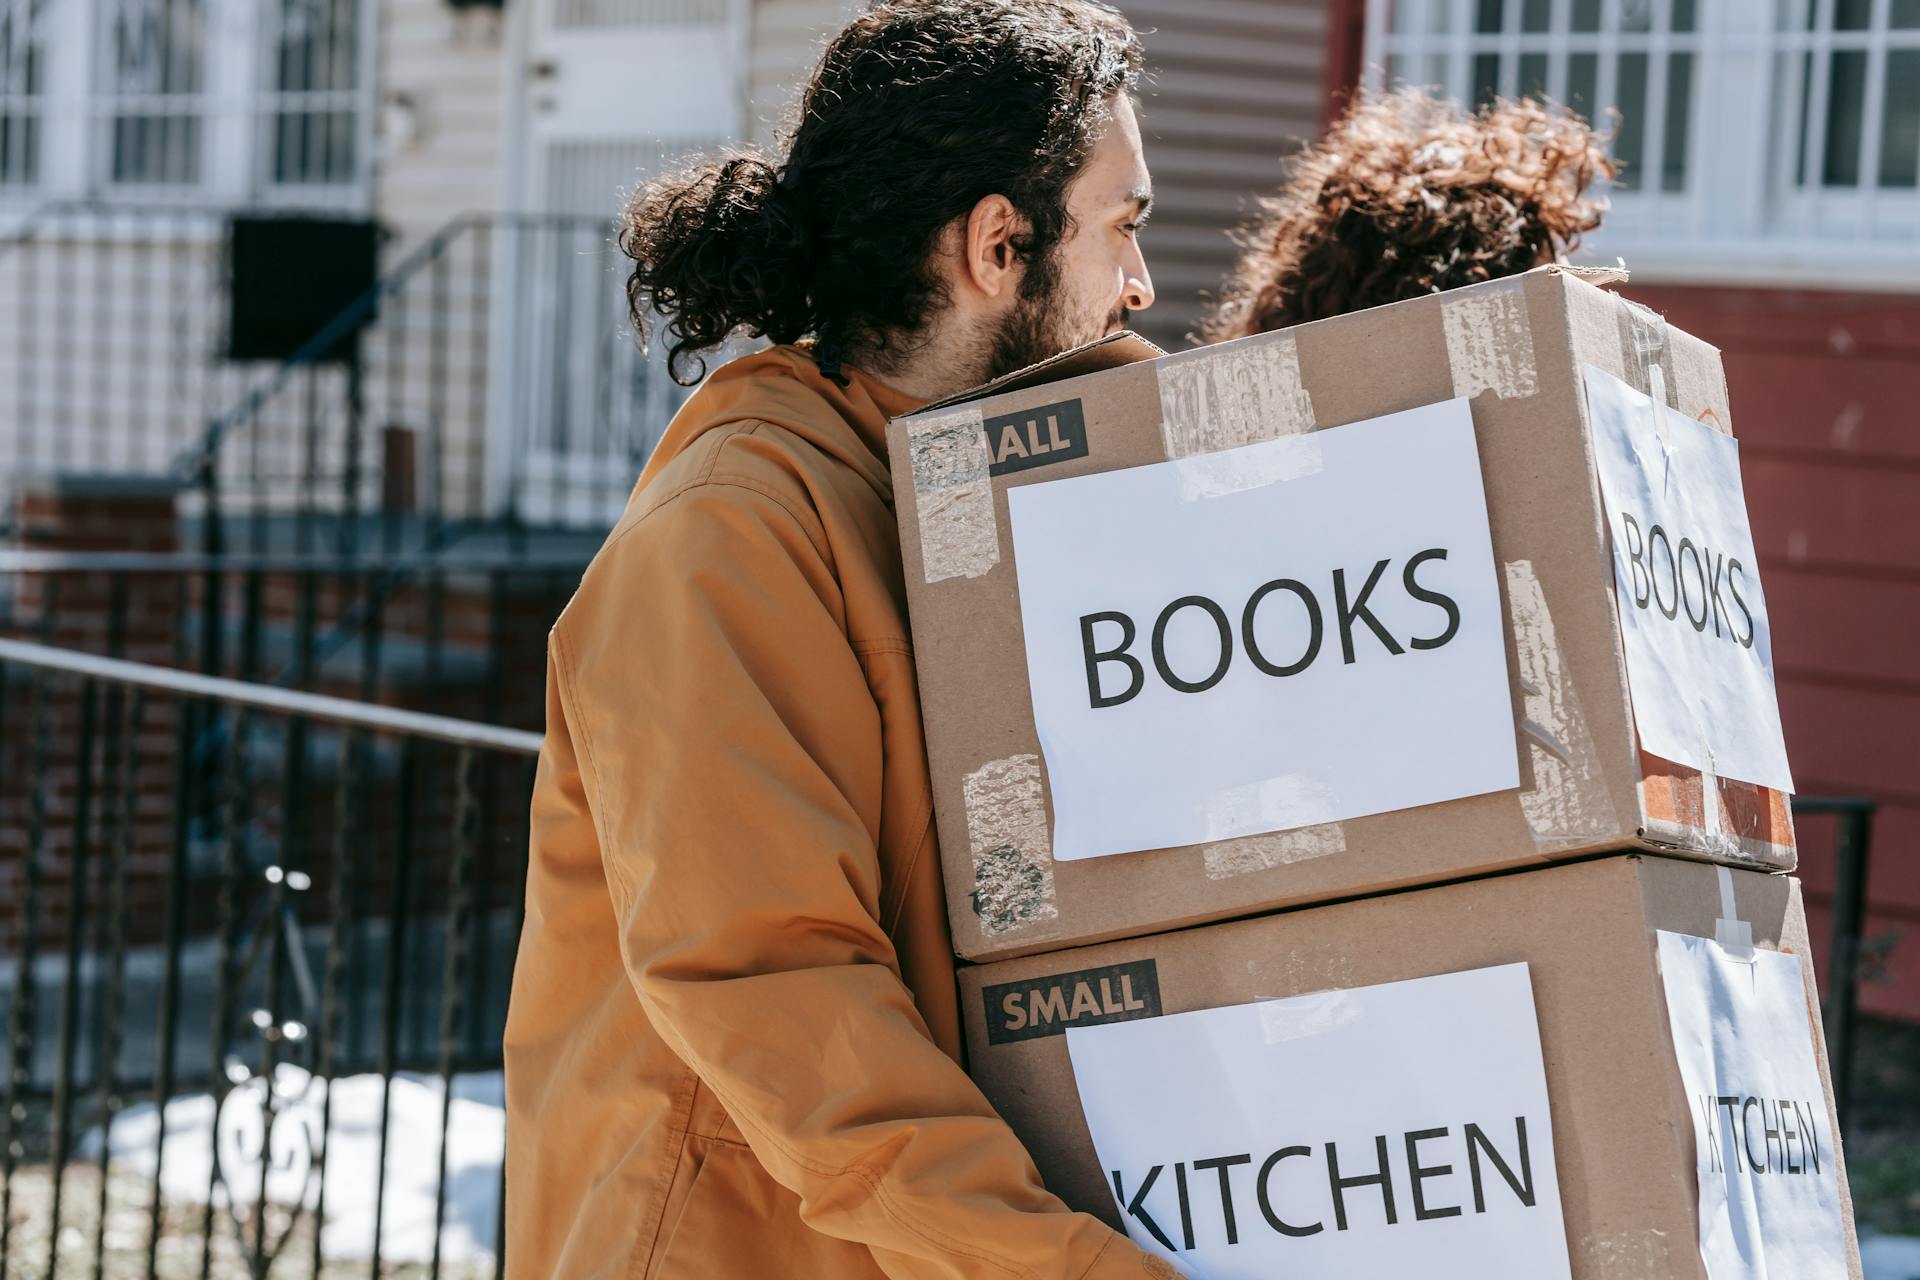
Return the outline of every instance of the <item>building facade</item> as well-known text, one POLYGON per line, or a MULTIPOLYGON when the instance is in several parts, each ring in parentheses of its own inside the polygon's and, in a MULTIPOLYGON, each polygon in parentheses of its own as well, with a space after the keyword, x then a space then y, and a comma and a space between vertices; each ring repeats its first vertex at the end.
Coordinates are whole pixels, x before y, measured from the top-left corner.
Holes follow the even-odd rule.
MULTIPOLYGON (((0 5, 0 289, 18 302, 0 309, 0 447, 17 469, 194 470, 196 454, 216 453, 221 502, 289 508, 314 499, 279 477, 306 476, 318 456, 332 506, 428 508, 448 516, 603 528, 620 508, 638 466, 683 394, 636 345, 625 319, 610 221, 624 192, 688 154, 776 136, 823 38, 859 7, 850 0, 525 0, 502 8, 469 0, 5 0, 0 5), (381 288, 348 359, 305 359, 298 370, 234 356, 240 261, 230 256, 225 218, 364 219, 379 227, 381 288)), ((1182 342, 1231 258, 1225 231, 1245 216, 1249 179, 1278 179, 1279 157, 1316 129, 1324 112, 1325 10, 1319 0, 1142 0, 1125 6, 1147 37, 1154 64, 1143 107, 1161 197, 1154 232, 1161 305, 1143 323, 1163 343, 1182 342)), ((284 288, 297 293, 306 251, 292 251, 284 288)))
MULTIPOLYGON (((849 0, 230 0, 0 0, 0 455, 9 473, 83 469, 175 474, 205 501, 273 511, 313 506, 595 530, 611 520, 681 394, 628 331, 610 222, 623 191, 691 151, 774 138, 824 37, 858 7, 849 0), (362 318, 351 358, 236 359, 231 352, 234 272, 226 225, 233 213, 369 220, 380 227, 380 295, 362 318)), ((1349 92, 1405 82, 1434 85, 1464 101, 1534 92, 1619 121, 1614 153, 1627 166, 1588 258, 1629 264, 1632 293, 1723 348, 1772 610, 1783 712, 1801 789, 1877 798, 1869 1007, 1920 1016, 1920 686, 1908 666, 1920 603, 1920 446, 1908 408, 1920 370, 1920 0, 1122 0, 1150 50, 1142 114, 1159 201, 1145 242, 1161 300, 1140 325, 1162 345, 1182 345, 1232 261, 1230 231, 1349 92)), ((1802 841, 1816 915, 1832 874, 1830 830, 1808 819, 1802 841)))
MULTIPOLYGON (((1920 684, 1911 665, 1920 613, 1920 439, 1910 405, 1920 386, 1920 4, 1910 0, 1340 0, 1333 29, 1363 33, 1332 53, 1340 84, 1434 84, 1462 101, 1537 93, 1591 114, 1619 113, 1613 154, 1625 164, 1605 226, 1584 250, 1591 262, 1625 261, 1633 276, 1627 292, 1723 350, 1748 502, 1768 596, 1782 715, 1797 783, 1803 795, 1861 794, 1877 800, 1870 873, 1863 1008, 1920 1018, 1920 684)), ((1802 866, 1815 933, 1824 931, 1833 892, 1835 830, 1829 818, 1801 820, 1802 866)))

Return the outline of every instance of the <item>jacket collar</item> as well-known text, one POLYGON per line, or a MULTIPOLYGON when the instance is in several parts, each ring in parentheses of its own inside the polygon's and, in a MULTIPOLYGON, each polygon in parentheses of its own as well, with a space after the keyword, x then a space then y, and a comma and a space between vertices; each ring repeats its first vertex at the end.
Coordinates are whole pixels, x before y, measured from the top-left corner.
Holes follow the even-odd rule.
POLYGON ((740 421, 764 421, 787 430, 855 471, 887 502, 893 501, 885 431, 889 420, 926 403, 853 368, 843 367, 844 387, 822 374, 811 353, 811 343, 777 345, 730 361, 713 372, 679 410, 638 480, 643 486, 663 466, 711 429, 740 421))

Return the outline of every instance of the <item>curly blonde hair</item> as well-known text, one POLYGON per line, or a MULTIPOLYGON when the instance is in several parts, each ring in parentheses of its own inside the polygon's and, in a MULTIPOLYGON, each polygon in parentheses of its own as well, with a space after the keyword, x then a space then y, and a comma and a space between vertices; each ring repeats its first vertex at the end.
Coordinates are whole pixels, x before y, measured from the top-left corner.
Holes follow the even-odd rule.
POLYGON ((1277 195, 1261 201, 1261 217, 1237 238, 1246 250, 1201 336, 1209 342, 1244 336, 1526 271, 1572 250, 1599 224, 1607 202, 1590 191, 1599 179, 1619 172, 1606 153, 1607 138, 1577 115, 1528 100, 1498 100, 1470 115, 1420 89, 1405 89, 1358 104, 1294 162, 1289 180, 1277 195))

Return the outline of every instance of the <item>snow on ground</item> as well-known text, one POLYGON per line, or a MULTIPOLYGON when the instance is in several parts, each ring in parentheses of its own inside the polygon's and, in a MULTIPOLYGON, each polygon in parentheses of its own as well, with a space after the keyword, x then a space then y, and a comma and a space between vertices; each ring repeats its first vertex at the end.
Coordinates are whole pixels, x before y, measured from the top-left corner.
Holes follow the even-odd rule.
MULTIPOLYGON (((498 1212, 499 1173, 504 1147, 503 1080, 499 1072, 455 1076, 450 1116, 442 1261, 450 1273, 491 1273, 498 1212)), ((426 1263, 432 1256, 442 1091, 439 1077, 403 1074, 393 1077, 381 1252, 385 1261, 426 1263)), ((321 1245, 328 1260, 365 1261, 371 1257, 382 1082, 379 1075, 358 1075, 333 1081, 326 1172, 326 1218, 321 1245)), ((309 1209, 318 1202, 319 1187, 310 1154, 317 1149, 325 1084, 295 1066, 282 1065, 276 1080, 286 1105, 278 1117, 267 1185, 271 1199, 282 1206, 302 1199, 309 1209)), ((169 1207, 206 1205, 213 1157, 213 1100, 202 1094, 169 1102, 161 1174, 162 1194, 169 1207)), ((245 1217, 258 1197, 263 1088, 255 1079, 232 1094, 220 1117, 218 1145, 245 1217)), ((150 1102, 118 1114, 110 1131, 114 1178, 138 1195, 155 1170, 156 1111, 150 1102)), ((1866 1235, 1861 1244, 1866 1280, 1920 1280, 1920 1237, 1866 1235)), ((108 1245, 133 1250, 144 1238, 144 1212, 128 1223, 109 1233, 108 1245)), ((100 1136, 97 1129, 84 1137, 75 1159, 98 1161, 100 1136)), ((69 1226, 65 1248, 77 1258, 90 1234, 69 1226)), ((181 1244, 183 1264, 198 1261, 198 1228, 181 1244)), ((74 1202, 90 1201, 92 1192, 75 1188, 74 1202)))
MULTIPOLYGON (((443 1262, 490 1263, 496 1237, 500 1171, 504 1148, 503 1078, 499 1072, 455 1076, 448 1128, 445 1215, 441 1246, 443 1262)), ((381 1257, 395 1261, 429 1261, 433 1252, 443 1090, 438 1076, 399 1074, 392 1079, 381 1245, 381 1257)), ((329 1258, 366 1260, 372 1255, 383 1080, 378 1074, 334 1079, 326 1128, 324 1254, 329 1258)), ((327 1084, 293 1065, 281 1065, 275 1080, 281 1099, 266 1184, 270 1200, 281 1205, 319 1203, 318 1158, 327 1084)), ((207 1094, 177 1098, 168 1103, 159 1177, 168 1204, 206 1204, 214 1156, 214 1103, 207 1094)), ((264 1081, 251 1080, 231 1093, 219 1116, 219 1159, 244 1218, 259 1198, 264 1081)), ((111 1124, 110 1154, 116 1171, 152 1177, 159 1118, 151 1102, 123 1111, 111 1124)), ((77 1158, 98 1160, 100 1136, 97 1128, 84 1138, 77 1158)), ((216 1195, 222 1207, 230 1202, 224 1189, 216 1195)))

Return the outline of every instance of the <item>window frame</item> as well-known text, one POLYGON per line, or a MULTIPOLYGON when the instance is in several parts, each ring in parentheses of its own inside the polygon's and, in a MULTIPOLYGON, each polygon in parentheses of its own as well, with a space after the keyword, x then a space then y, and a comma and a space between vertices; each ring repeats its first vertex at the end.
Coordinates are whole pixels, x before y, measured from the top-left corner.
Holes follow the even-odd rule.
POLYGON ((6 67, 5 90, 0 95, 0 142, 6 149, 0 160, 0 200, 5 200, 10 192, 32 191, 37 185, 37 172, 43 168, 46 143, 48 52, 44 29, 51 24, 49 0, 0 0, 7 24, 18 43, 6 47, 13 56, 6 67), (25 148, 36 172, 36 181, 14 184, 4 180, 17 164, 12 153, 15 146, 25 148), (16 71, 22 83, 13 83, 16 71), (25 81, 36 81, 31 90, 25 81))
POLYGON ((1873 0, 1868 28, 1844 32, 1834 27, 1835 0, 1779 0, 1779 18, 1773 33, 1776 141, 1774 197, 1783 226, 1801 234, 1855 234, 1870 239, 1893 236, 1901 228, 1920 227, 1920 186, 1900 189, 1880 187, 1881 145, 1888 120, 1886 94, 1888 65, 1894 51, 1920 51, 1920 27, 1896 30, 1891 27, 1892 0, 1873 0), (1855 185, 1827 185, 1824 179, 1832 53, 1854 49, 1866 54, 1858 176, 1855 185), (1788 20, 1812 10, 1813 28, 1788 20), (1804 127, 1806 144, 1803 169, 1800 140, 1804 127), (1813 73, 1810 81, 1805 73, 1810 59, 1813 73))
POLYGON ((0 213, 18 214, 43 206, 78 204, 113 207, 134 204, 171 208, 282 207, 365 214, 371 211, 373 192, 377 0, 341 0, 354 7, 353 88, 309 91, 341 102, 352 115, 352 155, 347 179, 334 182, 288 182, 275 179, 273 136, 277 115, 306 94, 270 88, 278 0, 204 0, 206 36, 201 83, 193 93, 200 119, 198 176, 190 182, 126 180, 114 176, 114 120, 126 111, 125 98, 111 82, 114 73, 110 26, 114 6, 139 0, 64 0, 54 5, 43 43, 45 69, 38 103, 40 114, 39 170, 33 183, 0 186, 0 213))
MULTIPOLYGON (((1673 0, 1654 0, 1647 97, 1649 122, 1661 118, 1670 52, 1694 50, 1689 120, 1686 124, 1688 167, 1682 190, 1615 188, 1605 227, 1582 246, 1581 261, 1610 263, 1622 257, 1639 278, 1673 282, 1817 284, 1900 291, 1920 286, 1920 198, 1916 192, 1797 186, 1797 150, 1804 100, 1777 72, 1807 46, 1831 48, 1835 32, 1788 32, 1781 19, 1790 6, 1812 2, 1830 17, 1834 0, 1695 0, 1694 31, 1684 39, 1667 30, 1673 0)), ((1623 0, 1603 0, 1600 36, 1568 33, 1572 0, 1551 0, 1550 33, 1519 34, 1523 0, 1506 0, 1502 33, 1492 38, 1471 32, 1476 0, 1452 0, 1452 24, 1442 39, 1447 57, 1445 91, 1464 100, 1472 93, 1472 54, 1490 39, 1501 57, 1502 93, 1517 89, 1518 53, 1544 47, 1549 57, 1549 87, 1563 83, 1569 53, 1594 48, 1601 53, 1595 101, 1612 103, 1618 66, 1607 55, 1623 48, 1616 21, 1623 0)), ((1387 30, 1393 0, 1367 0, 1362 86, 1375 93, 1385 85, 1388 56, 1419 55, 1419 36, 1387 30)), ((1883 83, 1889 0, 1874 0, 1875 28, 1838 34, 1841 48, 1879 39, 1869 70, 1883 83)), ((1643 134, 1642 168, 1656 174, 1663 159, 1666 129, 1649 127, 1643 134)), ((1869 83, 1865 108, 1883 116, 1883 84, 1869 83)), ((1399 0, 1431 13, 1437 0, 1399 0)), ((1877 166, 1879 148, 1861 145, 1877 166)))

